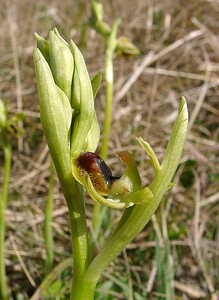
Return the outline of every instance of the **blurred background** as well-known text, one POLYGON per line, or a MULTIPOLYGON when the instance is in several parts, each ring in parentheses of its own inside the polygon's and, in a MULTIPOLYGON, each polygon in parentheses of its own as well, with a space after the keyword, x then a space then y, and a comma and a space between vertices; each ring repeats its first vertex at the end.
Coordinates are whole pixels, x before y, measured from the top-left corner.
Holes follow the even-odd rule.
MULTIPOLYGON (((115 174, 121 174, 123 169, 115 153, 119 150, 127 150, 134 154, 145 185, 150 183, 153 178, 153 171, 147 157, 134 138, 141 136, 148 141, 161 161, 177 112, 181 95, 185 96, 188 102, 190 116, 188 136, 181 164, 174 179, 174 186, 166 195, 156 214, 146 227, 107 270, 99 283, 95 299, 126 299, 130 300, 151 299, 218 299, 219 277, 219 100, 219 2, 215 0, 170 1, 132 0, 103 1, 106 22, 110 24, 116 17, 121 19, 118 35, 128 37, 140 49, 140 54, 136 57, 115 55, 114 62, 115 85, 114 92, 114 107, 108 163, 115 174), (154 56, 153 61, 147 61, 151 50, 154 56)), ((18 125, 24 133, 17 138, 10 136, 13 149, 12 167, 9 185, 9 196, 6 214, 7 225, 6 234, 6 270, 13 299, 30 299, 44 278, 45 245, 43 235, 45 203, 48 196, 50 167, 50 159, 40 121, 38 99, 32 54, 35 43, 34 31, 46 38, 50 30, 57 27, 62 36, 67 40, 73 39, 81 49, 91 75, 104 68, 104 43, 102 37, 89 26, 91 11, 89 1, 82 0, 20 1, 0 0, 0 96, 7 105, 9 116, 22 112, 23 116, 18 125)), ((71 245, 67 210, 57 178, 55 176, 53 221, 52 225, 55 248, 54 265, 71 256, 71 245)), ((34 299, 68 299, 69 291, 70 269, 66 267, 51 283, 43 296, 34 299)), ((95 243, 97 251, 122 213, 107 209, 104 217, 100 237, 95 243)), ((103 124, 105 103, 104 79, 95 101, 100 128, 103 124)), ((93 202, 87 197, 87 211, 88 225, 92 232, 91 223, 93 202)), ((3 181, 3 154, 0 149, 0 187, 3 181)))

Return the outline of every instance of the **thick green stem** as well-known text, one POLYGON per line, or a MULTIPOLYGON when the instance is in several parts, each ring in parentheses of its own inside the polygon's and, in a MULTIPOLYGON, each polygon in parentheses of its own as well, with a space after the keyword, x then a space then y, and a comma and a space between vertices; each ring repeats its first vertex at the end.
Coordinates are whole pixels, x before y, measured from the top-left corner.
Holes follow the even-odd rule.
POLYGON ((73 276, 70 300, 79 299, 74 296, 80 288, 79 284, 82 279, 83 275, 87 269, 90 259, 89 255, 87 230, 84 203, 82 187, 75 181, 71 175, 64 181, 66 182, 61 181, 62 189, 68 206, 71 232, 72 244, 73 270, 73 276))
POLYGON ((83 300, 93 300, 94 298, 94 296, 96 285, 97 284, 92 281, 88 282, 90 281, 85 280, 81 279, 83 280, 78 281, 80 280, 77 281, 77 287, 73 288, 71 292, 71 296, 70 300, 74 300, 78 299, 83 300))
POLYGON ((4 165, 4 175, 2 191, 0 195, 0 298, 3 300, 7 300, 8 298, 7 281, 4 261, 5 261, 4 257, 5 245, 5 231, 6 227, 5 218, 5 211, 7 203, 8 197, 8 186, 10 174, 11 164, 12 149, 10 144, 5 133, 5 136, 3 137, 4 165))
POLYGON ((59 179, 66 202, 68 207, 69 213, 69 219, 71 232, 72 250, 73 278, 72 280, 71 295, 70 299, 78 299, 73 296, 79 288, 79 284, 90 262, 88 241, 88 237, 85 211, 83 193, 82 187, 73 177, 70 166, 67 163, 65 171, 58 173, 59 179))

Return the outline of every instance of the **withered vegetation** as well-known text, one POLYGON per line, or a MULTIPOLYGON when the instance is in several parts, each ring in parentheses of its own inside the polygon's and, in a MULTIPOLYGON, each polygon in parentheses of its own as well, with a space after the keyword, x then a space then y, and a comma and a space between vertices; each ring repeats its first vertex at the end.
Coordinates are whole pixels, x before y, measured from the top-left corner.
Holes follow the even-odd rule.
MULTIPOLYGON (((138 145, 135 138, 141 136, 150 143, 161 161, 182 94, 187 98, 190 116, 188 137, 181 164, 174 179, 175 184, 167 195, 153 220, 108 269, 102 280, 101 293, 112 296, 98 299, 138 299, 136 295, 143 295, 141 299, 165 299, 165 284, 159 276, 159 271, 170 270, 174 277, 169 280, 175 289, 175 299, 217 299, 219 260, 219 88, 219 6, 217 0, 207 1, 169 1, 129 0, 111 1, 103 0, 107 22, 116 17, 122 18, 119 35, 129 36, 142 53, 137 57, 114 56, 115 77, 115 91, 112 129, 108 162, 115 175, 120 175, 122 166, 114 153, 119 150, 128 150, 134 154, 146 186, 154 176, 148 159, 138 145), (112 282, 108 286, 102 284, 112 282), (124 294, 124 286, 128 287, 124 294)), ((14 295, 22 294, 25 299, 29 299, 43 279, 45 251, 43 236, 44 209, 48 191, 50 167, 49 156, 39 118, 39 106, 33 65, 32 52, 35 44, 34 31, 45 37, 54 26, 58 28, 62 35, 67 39, 73 38, 82 50, 91 75, 99 70, 103 70, 104 62, 104 51, 102 38, 89 27, 90 6, 87 1, 41 1, 22 0, 18 1, 2 0, 0 6, 0 95, 7 102, 10 115, 22 111, 25 119, 18 125, 24 128, 24 134, 18 141, 12 138, 13 148, 13 159, 7 211, 6 258, 8 281, 14 295)), ((70 242, 67 209, 56 177, 54 197, 55 203, 53 225, 55 244, 55 264, 70 256, 71 247, 70 242)), ((119 219, 120 212, 107 211, 103 226, 102 241, 106 239, 113 221, 119 219)), ((104 81, 95 101, 99 121, 101 125, 104 118, 104 81)), ((91 227, 92 201, 87 198, 87 214, 89 227, 91 227)), ((3 178, 3 155, 0 151, 0 186, 3 178)), ((67 292, 68 284, 63 284, 63 293, 67 292)), ((96 242, 97 250, 101 245, 101 240, 96 242)), ((68 280, 67 270, 63 280, 68 280)))

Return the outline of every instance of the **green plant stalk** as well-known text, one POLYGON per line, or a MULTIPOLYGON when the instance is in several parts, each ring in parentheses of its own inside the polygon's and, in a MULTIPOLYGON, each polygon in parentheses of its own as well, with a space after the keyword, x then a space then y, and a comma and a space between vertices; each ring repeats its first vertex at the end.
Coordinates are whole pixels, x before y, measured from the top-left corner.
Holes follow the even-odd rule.
POLYGON ((67 177, 59 177, 62 189, 68 208, 71 233, 72 250, 73 266, 73 276, 71 288, 71 293, 70 300, 77 299, 74 295, 78 293, 78 289, 80 289, 80 283, 85 272, 89 264, 90 260, 88 245, 88 238, 85 211, 82 186, 78 182, 77 183, 70 172, 67 177))
POLYGON ((8 199, 8 186, 10 174, 12 153, 11 145, 8 140, 5 132, 3 130, 3 140, 4 162, 4 176, 2 190, 0 197, 0 298, 3 300, 7 300, 8 298, 8 292, 6 274, 5 266, 4 262, 5 240, 6 221, 5 216, 5 211, 8 199))
MULTIPOLYGON (((105 38, 105 87, 106 91, 105 93, 106 103, 104 119, 103 130, 103 136, 100 154, 103 160, 106 160, 108 156, 108 148, 110 135, 111 121, 112 117, 113 95, 113 59, 114 49, 115 51, 117 33, 119 25, 119 20, 115 20, 113 24, 111 34, 105 38)), ((98 237, 101 228, 103 217, 102 209, 102 205, 95 202, 93 210, 93 226, 96 237, 98 237)))
POLYGON ((88 239, 86 221, 85 211, 84 204, 83 193, 81 185, 75 181, 71 175, 64 182, 60 180, 62 188, 67 204, 69 212, 69 216, 71 233, 72 246, 73 268, 73 277, 71 289, 71 300, 76 299, 74 295, 80 287, 79 283, 88 267, 90 260, 88 245, 88 239))
POLYGON ((174 274, 173 267, 170 260, 171 250, 170 246, 169 239, 167 224, 167 218, 166 213, 164 207, 164 202, 162 202, 160 208, 161 206, 162 222, 162 228, 164 240, 164 249, 163 260, 164 262, 162 266, 164 271, 165 277, 164 275, 165 287, 165 294, 168 300, 169 299, 174 299, 174 274))
POLYGON ((52 221, 53 217, 52 216, 54 204, 54 200, 53 196, 54 190, 54 169, 52 161, 51 160, 50 167, 49 186, 48 197, 46 203, 45 213, 44 232, 44 236, 46 252, 45 265, 45 275, 47 275, 51 270, 53 266, 54 254, 54 243, 53 236, 52 221))
POLYGON ((82 281, 78 282, 79 287, 74 295, 74 299, 87 300, 93 300, 95 291, 96 285, 99 280, 101 275, 109 265, 126 246, 145 226, 149 221, 159 205, 164 195, 170 184, 178 166, 181 156, 186 136, 188 121, 188 113, 185 99, 183 98, 180 105, 178 117, 174 125, 173 129, 160 170, 152 182, 149 187, 154 196, 153 199, 144 205, 136 205, 125 210, 121 219, 117 227, 98 255, 94 258, 83 277, 82 281))
POLYGON ((109 143, 110 133, 112 114, 113 91, 113 57, 116 45, 116 43, 117 33, 120 21, 116 19, 113 23, 110 35, 106 37, 105 48, 106 48, 105 55, 105 73, 106 95, 106 104, 104 120, 103 129, 103 136, 101 150, 100 154, 103 159, 106 160, 108 155, 108 147, 109 143))

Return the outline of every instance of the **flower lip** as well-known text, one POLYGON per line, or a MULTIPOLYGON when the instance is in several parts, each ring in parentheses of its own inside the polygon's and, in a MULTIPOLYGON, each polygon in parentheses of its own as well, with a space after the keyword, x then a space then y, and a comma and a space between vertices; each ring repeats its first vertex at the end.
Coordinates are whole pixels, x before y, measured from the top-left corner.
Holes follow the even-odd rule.
POLYGON ((111 170, 107 165, 102 158, 95 153, 91 152, 84 152, 76 159, 76 163, 81 172, 86 172, 89 176, 91 180, 93 185, 98 192, 103 195, 108 195, 112 184, 115 180, 119 179, 119 177, 116 177, 112 176, 112 174, 111 170))

